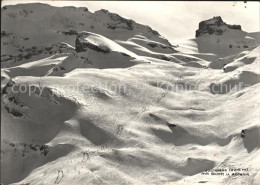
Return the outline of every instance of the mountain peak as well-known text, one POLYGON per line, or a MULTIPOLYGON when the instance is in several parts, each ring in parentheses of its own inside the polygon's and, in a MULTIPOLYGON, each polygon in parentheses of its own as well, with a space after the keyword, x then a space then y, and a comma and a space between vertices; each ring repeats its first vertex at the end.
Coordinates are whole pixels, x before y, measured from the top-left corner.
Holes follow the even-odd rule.
POLYGON ((211 34, 217 35, 221 35, 226 31, 229 29, 241 30, 241 26, 239 25, 230 25, 226 23, 222 20, 221 16, 214 16, 213 18, 203 21, 199 23, 199 28, 200 29, 196 30, 196 37, 199 37, 206 34, 213 35, 211 34))
POLYGON ((223 22, 222 18, 220 17, 222 16, 215 16, 211 19, 218 21, 222 21, 223 22))

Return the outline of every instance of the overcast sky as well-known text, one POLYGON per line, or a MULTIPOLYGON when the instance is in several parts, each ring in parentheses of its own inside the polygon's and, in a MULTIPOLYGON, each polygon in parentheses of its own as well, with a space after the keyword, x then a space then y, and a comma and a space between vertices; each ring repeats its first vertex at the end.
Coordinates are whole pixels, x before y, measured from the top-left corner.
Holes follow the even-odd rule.
POLYGON ((186 39, 195 37, 195 31, 198 27, 199 22, 213 17, 214 16, 221 16, 224 21, 230 24, 241 24, 243 31, 253 32, 260 31, 260 9, 259 2, 229 2, 231 1, 225 2, 222 1, 218 2, 206 2, 196 1, 188 2, 180 1, 182 2, 170 1, 153 1, 149 2, 145 1, 82 1, 23 1, 3 0, 2 5, 33 2, 40 2, 50 4, 54 6, 77 6, 86 7, 93 12, 100 9, 105 9, 119 14, 123 16, 134 20, 139 23, 145 24, 150 26, 171 41, 186 39))

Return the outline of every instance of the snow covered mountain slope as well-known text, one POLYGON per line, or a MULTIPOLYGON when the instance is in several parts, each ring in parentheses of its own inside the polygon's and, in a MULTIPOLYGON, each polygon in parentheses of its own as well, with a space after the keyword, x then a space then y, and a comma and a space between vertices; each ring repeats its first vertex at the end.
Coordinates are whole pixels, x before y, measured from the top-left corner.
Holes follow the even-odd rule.
MULTIPOLYGON (((31 30, 25 31, 31 43, 45 50, 47 45, 51 45, 47 53, 36 53, 30 58, 14 63, 11 59, 4 62, 1 72, 1 182, 14 185, 31 184, 35 185, 46 184, 81 184, 181 184, 185 185, 198 184, 224 184, 231 185, 242 184, 259 185, 260 125, 259 120, 260 96, 259 44, 239 51, 232 50, 228 55, 218 50, 219 53, 201 53, 195 50, 194 40, 187 43, 193 51, 189 50, 185 53, 183 45, 178 47, 168 44, 167 40, 147 30, 147 26, 140 25, 132 21, 133 29, 128 21, 124 22, 119 17, 104 10, 91 13, 85 8, 57 8, 41 4, 8 6, 3 12, 5 16, 10 15, 2 28, 16 35, 21 34, 13 28, 20 26, 11 24, 19 19, 23 24, 37 27, 46 26, 37 31, 31 30), (246 168, 245 175, 234 174, 226 175, 202 175, 206 170, 233 169, 246 168), (73 35, 57 33, 53 30, 64 31, 64 26, 72 21, 70 29, 74 29, 84 25, 76 25, 77 21, 95 27, 90 31, 87 26, 73 35), (35 40, 45 38, 44 44, 35 40), (51 10, 46 15, 46 6, 51 10), (41 17, 41 21, 33 22, 41 17), (53 20, 52 24, 46 20, 53 20)), ((6 37, 2 50, 15 51, 14 47, 8 45, 19 39, 6 37)), ((26 39, 16 44, 26 47, 26 39)))
POLYGON ((161 43, 167 46, 171 46, 169 42, 156 31, 147 26, 139 24, 132 20, 126 19, 114 13, 111 13, 106 10, 102 10, 92 13, 86 8, 65 7, 63 8, 53 7, 45 4, 34 3, 30 4, 23 4, 6 6, 2 8, 1 17, 2 17, 1 26, 2 27, 1 34, 2 41, 1 44, 1 56, 2 66, 8 66, 12 61, 12 66, 24 63, 24 61, 29 59, 34 60, 33 56, 49 56, 60 51, 54 47, 62 42, 64 42, 74 46, 75 36, 78 32, 85 31, 93 32, 104 36, 113 40, 117 39, 122 40, 126 40, 133 37, 134 35, 141 34, 150 39, 161 43), (4 61, 10 61, 7 63, 4 61))

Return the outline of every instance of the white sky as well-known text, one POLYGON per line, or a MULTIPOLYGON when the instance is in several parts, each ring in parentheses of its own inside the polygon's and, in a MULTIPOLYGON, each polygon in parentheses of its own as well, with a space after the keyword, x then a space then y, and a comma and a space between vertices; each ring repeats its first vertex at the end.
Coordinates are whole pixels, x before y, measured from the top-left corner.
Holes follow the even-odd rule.
POLYGON ((259 2, 249 2, 245 3, 243 2, 228 1, 210 2, 192 1, 188 2, 180 1, 111 1, 40 1, 23 1, 3 0, 1 6, 9 4, 40 2, 50 4, 54 6, 78 6, 86 7, 93 12, 100 9, 106 9, 112 12, 120 14, 120 15, 134 20, 139 23, 148 25, 150 26, 171 41, 175 41, 185 39, 194 38, 196 30, 200 21, 208 19, 214 16, 221 16, 223 20, 229 24, 241 24, 243 31, 252 32, 260 31, 260 9, 259 2))

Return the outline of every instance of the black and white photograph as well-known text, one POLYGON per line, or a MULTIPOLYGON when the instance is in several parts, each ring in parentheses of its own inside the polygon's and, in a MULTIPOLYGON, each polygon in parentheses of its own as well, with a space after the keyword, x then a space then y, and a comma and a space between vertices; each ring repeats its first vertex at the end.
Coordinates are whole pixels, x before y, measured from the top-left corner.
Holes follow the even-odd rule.
POLYGON ((260 1, 90 1, 2 0, 1 5, 1 169, 0 185, 190 185, 260 185, 260 1))

